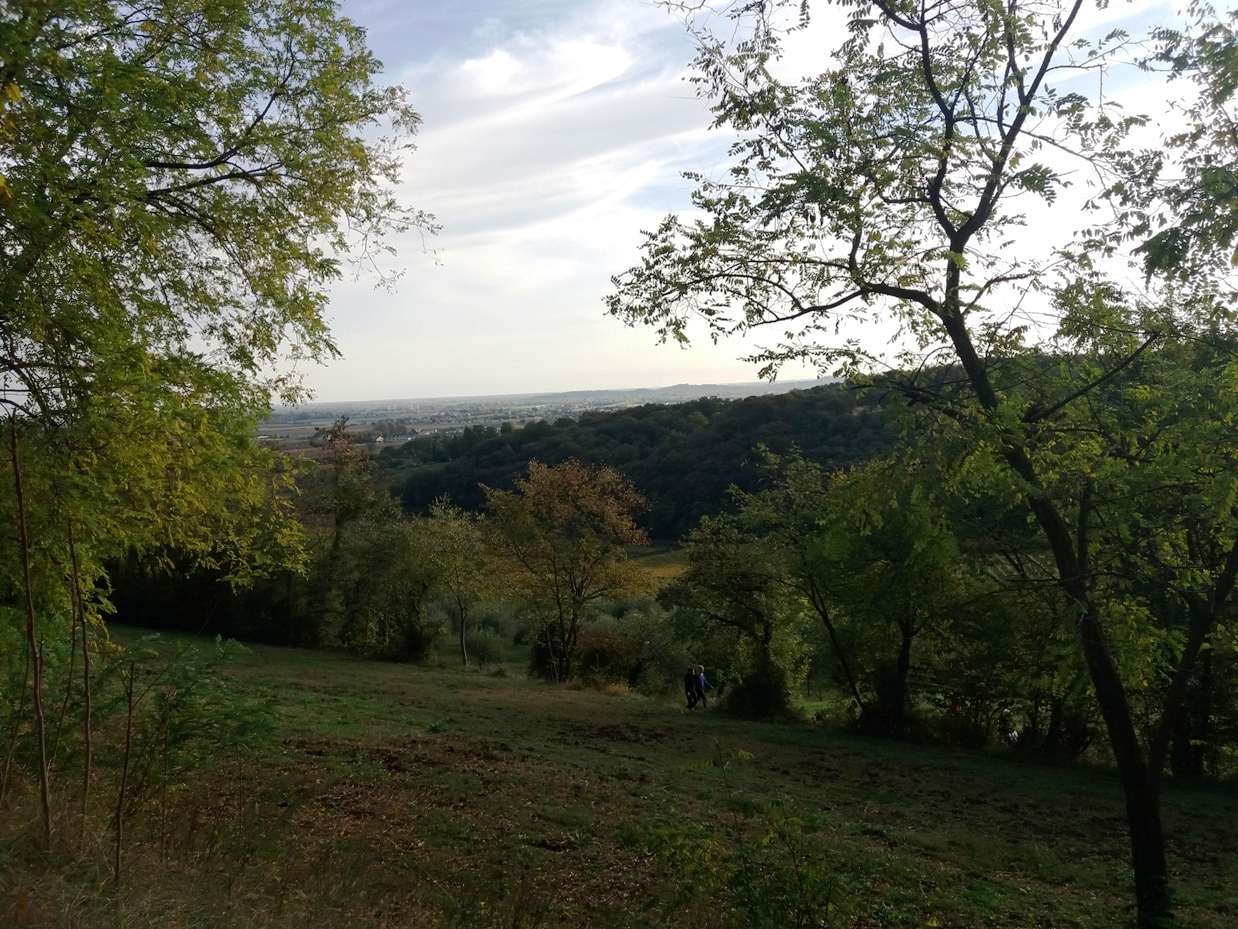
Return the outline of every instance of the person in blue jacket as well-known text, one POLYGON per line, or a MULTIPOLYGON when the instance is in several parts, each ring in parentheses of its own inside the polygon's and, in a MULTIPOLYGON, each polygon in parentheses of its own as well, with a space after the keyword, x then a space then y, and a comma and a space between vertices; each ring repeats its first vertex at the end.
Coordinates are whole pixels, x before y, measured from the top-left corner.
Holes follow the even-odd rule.
POLYGON ((696 688, 695 692, 696 702, 698 702, 703 706, 707 707, 706 690, 712 688, 706 677, 704 666, 697 666, 696 671, 696 688))

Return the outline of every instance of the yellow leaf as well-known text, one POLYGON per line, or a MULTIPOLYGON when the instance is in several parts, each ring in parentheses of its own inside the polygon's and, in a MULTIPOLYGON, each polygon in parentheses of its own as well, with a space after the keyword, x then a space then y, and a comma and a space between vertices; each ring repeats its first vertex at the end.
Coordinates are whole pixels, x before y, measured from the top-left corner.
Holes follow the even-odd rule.
POLYGON ((21 100, 21 93, 20 89, 16 84, 8 83, 3 86, 3 90, 4 96, 8 98, 11 102, 16 103, 21 100))

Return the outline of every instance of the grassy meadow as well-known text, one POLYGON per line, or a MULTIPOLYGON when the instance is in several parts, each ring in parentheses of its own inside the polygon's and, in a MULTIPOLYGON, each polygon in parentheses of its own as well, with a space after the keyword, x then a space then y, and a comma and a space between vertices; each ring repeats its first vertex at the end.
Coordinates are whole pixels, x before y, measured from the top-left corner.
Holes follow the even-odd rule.
MULTIPOLYGON (((253 647, 226 670, 233 693, 263 705, 273 724, 257 742, 212 758, 183 786, 163 790, 127 821, 122 883, 114 885, 106 827, 73 841, 79 823, 62 811, 60 837, 49 853, 40 847, 35 797, 19 794, 4 812, 0 925, 42 927, 383 927, 644 927, 648 926, 1067 927, 1120 926, 1129 917, 1131 896, 1123 815, 1116 777, 1104 771, 1031 765, 1002 754, 973 754, 853 738, 806 723, 763 724, 734 721, 710 709, 688 712, 674 693, 654 699, 615 688, 568 688, 528 680, 518 666, 465 671, 444 660, 433 668, 377 663, 327 653, 253 647)), ((1220 788, 1169 789, 1165 800, 1182 926, 1212 929, 1238 925, 1238 796, 1220 788)), ((95 816, 105 825, 108 800, 100 788, 95 816)))

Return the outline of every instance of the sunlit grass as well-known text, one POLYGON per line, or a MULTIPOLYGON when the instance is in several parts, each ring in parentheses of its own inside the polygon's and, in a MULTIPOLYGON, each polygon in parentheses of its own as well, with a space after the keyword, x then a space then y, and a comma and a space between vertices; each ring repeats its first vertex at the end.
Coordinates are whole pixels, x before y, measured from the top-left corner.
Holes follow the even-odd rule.
POLYGON ((668 549, 651 548, 638 550, 631 553, 631 558, 646 576, 652 589, 658 589, 677 578, 687 567, 687 560, 682 548, 668 549))

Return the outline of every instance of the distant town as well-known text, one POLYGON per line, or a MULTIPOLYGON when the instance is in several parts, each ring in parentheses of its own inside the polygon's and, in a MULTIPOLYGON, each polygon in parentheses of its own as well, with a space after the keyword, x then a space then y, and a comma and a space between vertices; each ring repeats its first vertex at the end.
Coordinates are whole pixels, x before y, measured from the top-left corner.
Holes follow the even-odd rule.
POLYGON ((427 436, 460 434, 468 427, 480 426, 498 429, 505 425, 518 428, 532 422, 576 418, 587 412, 620 410, 646 404, 675 404, 706 397, 734 399, 813 388, 833 379, 715 384, 683 384, 666 387, 461 397, 309 403, 276 409, 262 427, 260 438, 287 449, 306 446, 319 430, 346 416, 358 440, 378 444, 408 441, 427 436))

